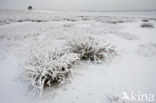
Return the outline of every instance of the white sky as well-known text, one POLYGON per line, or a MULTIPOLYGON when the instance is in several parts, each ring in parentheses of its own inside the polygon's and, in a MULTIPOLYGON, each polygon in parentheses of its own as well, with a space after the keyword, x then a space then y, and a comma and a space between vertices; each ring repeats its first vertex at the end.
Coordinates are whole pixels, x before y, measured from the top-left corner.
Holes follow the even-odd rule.
POLYGON ((28 7, 26 6, 32 5, 34 9, 44 9, 61 10, 97 10, 101 11, 118 10, 156 10, 156 0, 0 0, 0 8, 12 9, 25 9, 28 7))

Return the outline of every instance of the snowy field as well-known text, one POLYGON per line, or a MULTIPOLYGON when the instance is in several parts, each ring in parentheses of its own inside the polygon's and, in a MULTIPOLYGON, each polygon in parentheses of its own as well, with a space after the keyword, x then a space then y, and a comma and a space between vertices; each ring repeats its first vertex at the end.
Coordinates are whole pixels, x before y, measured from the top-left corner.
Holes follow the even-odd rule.
POLYGON ((156 103, 156 96, 154 102, 149 100, 151 95, 156 95, 156 12, 69 12, 37 10, 32 11, 16 10, 0 10, 0 103, 156 103), (80 63, 73 68, 73 73, 68 83, 65 83, 57 88, 51 88, 50 90, 37 94, 27 90, 27 84, 20 79, 22 70, 24 70, 25 62, 29 60, 34 52, 45 55, 50 51, 57 48, 61 49, 68 47, 67 42, 78 37, 82 38, 91 37, 96 41, 102 43, 106 42, 114 46, 117 50, 118 55, 109 62, 96 63, 85 61, 80 63), (125 93, 129 96, 130 100, 121 99, 125 93), (145 98, 139 100, 139 96, 144 94, 146 94, 145 98), (133 92, 136 96, 135 100, 132 100, 131 95, 133 92), (146 24, 149 26, 142 26, 146 24))

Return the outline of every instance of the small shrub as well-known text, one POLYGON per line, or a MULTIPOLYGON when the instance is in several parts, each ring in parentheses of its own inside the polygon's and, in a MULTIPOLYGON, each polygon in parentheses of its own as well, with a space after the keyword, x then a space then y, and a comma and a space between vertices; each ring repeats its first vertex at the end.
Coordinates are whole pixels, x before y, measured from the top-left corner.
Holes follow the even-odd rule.
POLYGON ((141 21, 145 22, 149 22, 149 20, 148 19, 144 19, 141 21))
POLYGON ((95 42, 95 40, 93 38, 89 37, 87 38, 82 38, 75 40, 70 41, 69 44, 71 46, 71 50, 74 54, 75 53, 79 54, 81 60, 88 60, 99 63, 103 61, 101 60, 108 61, 112 58, 112 57, 116 55, 116 51, 114 47, 108 44, 104 45, 106 44, 101 44, 97 42, 95 42))
POLYGON ((62 20, 68 21, 72 21, 73 22, 77 20, 74 19, 65 18, 62 20))
POLYGON ((119 22, 115 21, 107 21, 107 23, 113 24, 117 24, 119 22))
POLYGON ((16 22, 23 22, 23 20, 19 20, 16 22))
POLYGON ((120 23, 124 23, 124 21, 120 20, 116 22, 120 23))
POLYGON ((56 87, 60 85, 66 81, 69 76, 70 76, 72 72, 72 68, 76 63, 79 59, 77 55, 77 54, 67 52, 66 50, 58 51, 60 50, 56 50, 52 52, 50 52, 46 55, 42 55, 37 53, 38 54, 33 55, 33 57, 29 60, 31 61, 26 62, 26 66, 24 72, 22 74, 22 78, 23 80, 29 82, 31 89, 32 87, 36 89, 42 90, 48 87, 56 87))
POLYGON ((156 18, 149 18, 151 19, 149 20, 156 21, 156 18))
POLYGON ((142 26, 140 27, 145 28, 154 28, 153 24, 149 23, 144 23, 140 25, 142 26))
POLYGON ((43 20, 30 20, 33 22, 46 22, 43 20))
POLYGON ((121 20, 117 20, 115 21, 107 21, 107 23, 114 24, 123 23, 125 22, 121 20))
POLYGON ((32 10, 33 9, 32 6, 28 6, 28 10, 32 10))

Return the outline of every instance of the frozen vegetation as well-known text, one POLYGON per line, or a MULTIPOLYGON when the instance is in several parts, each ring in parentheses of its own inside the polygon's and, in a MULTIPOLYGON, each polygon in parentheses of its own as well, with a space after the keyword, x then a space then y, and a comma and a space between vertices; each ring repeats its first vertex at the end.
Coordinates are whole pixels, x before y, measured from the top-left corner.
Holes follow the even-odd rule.
POLYGON ((0 77, 0 103, 139 103, 144 103, 149 102, 147 97, 140 101, 136 97, 136 101, 133 101, 122 99, 123 92, 128 94, 129 97, 132 91, 137 95, 146 94, 152 94, 156 95, 156 63, 156 12, 84 12, 80 11, 74 12, 70 12, 38 10, 26 11, 28 10, 0 10, 0 70, 1 68, 0 77))

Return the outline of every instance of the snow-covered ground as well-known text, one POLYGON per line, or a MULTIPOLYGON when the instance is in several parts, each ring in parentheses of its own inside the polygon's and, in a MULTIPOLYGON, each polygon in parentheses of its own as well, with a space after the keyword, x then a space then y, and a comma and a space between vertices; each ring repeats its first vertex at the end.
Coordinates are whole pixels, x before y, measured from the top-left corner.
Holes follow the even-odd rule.
POLYGON ((44 11, 38 10, 34 11, 14 10, 0 10, 0 103, 152 103, 156 103, 156 97, 155 97, 153 102, 149 101, 149 99, 152 95, 156 96, 156 18, 156 12, 119 12, 115 13, 111 12, 80 12, 44 11), (55 48, 65 48, 68 40, 76 37, 77 36, 91 36, 95 38, 95 40, 100 41, 104 40, 115 46, 117 48, 120 55, 115 58, 109 63, 95 64, 97 63, 86 62, 82 63, 74 68, 74 73, 72 77, 70 82, 61 87, 54 90, 50 90, 44 93, 43 93, 41 97, 36 97, 31 94, 27 94, 26 90, 27 86, 22 82, 18 79, 20 74, 23 69, 23 64, 29 57, 32 51, 36 51, 44 53, 55 48), (125 93, 129 96, 130 100, 132 100, 131 95, 133 92, 136 96, 135 100, 131 101, 121 100, 124 94, 125 93), (142 28, 141 24, 145 23, 147 18, 149 23, 155 27, 153 28, 142 28), (139 101, 138 97, 144 94, 148 96, 139 101))

